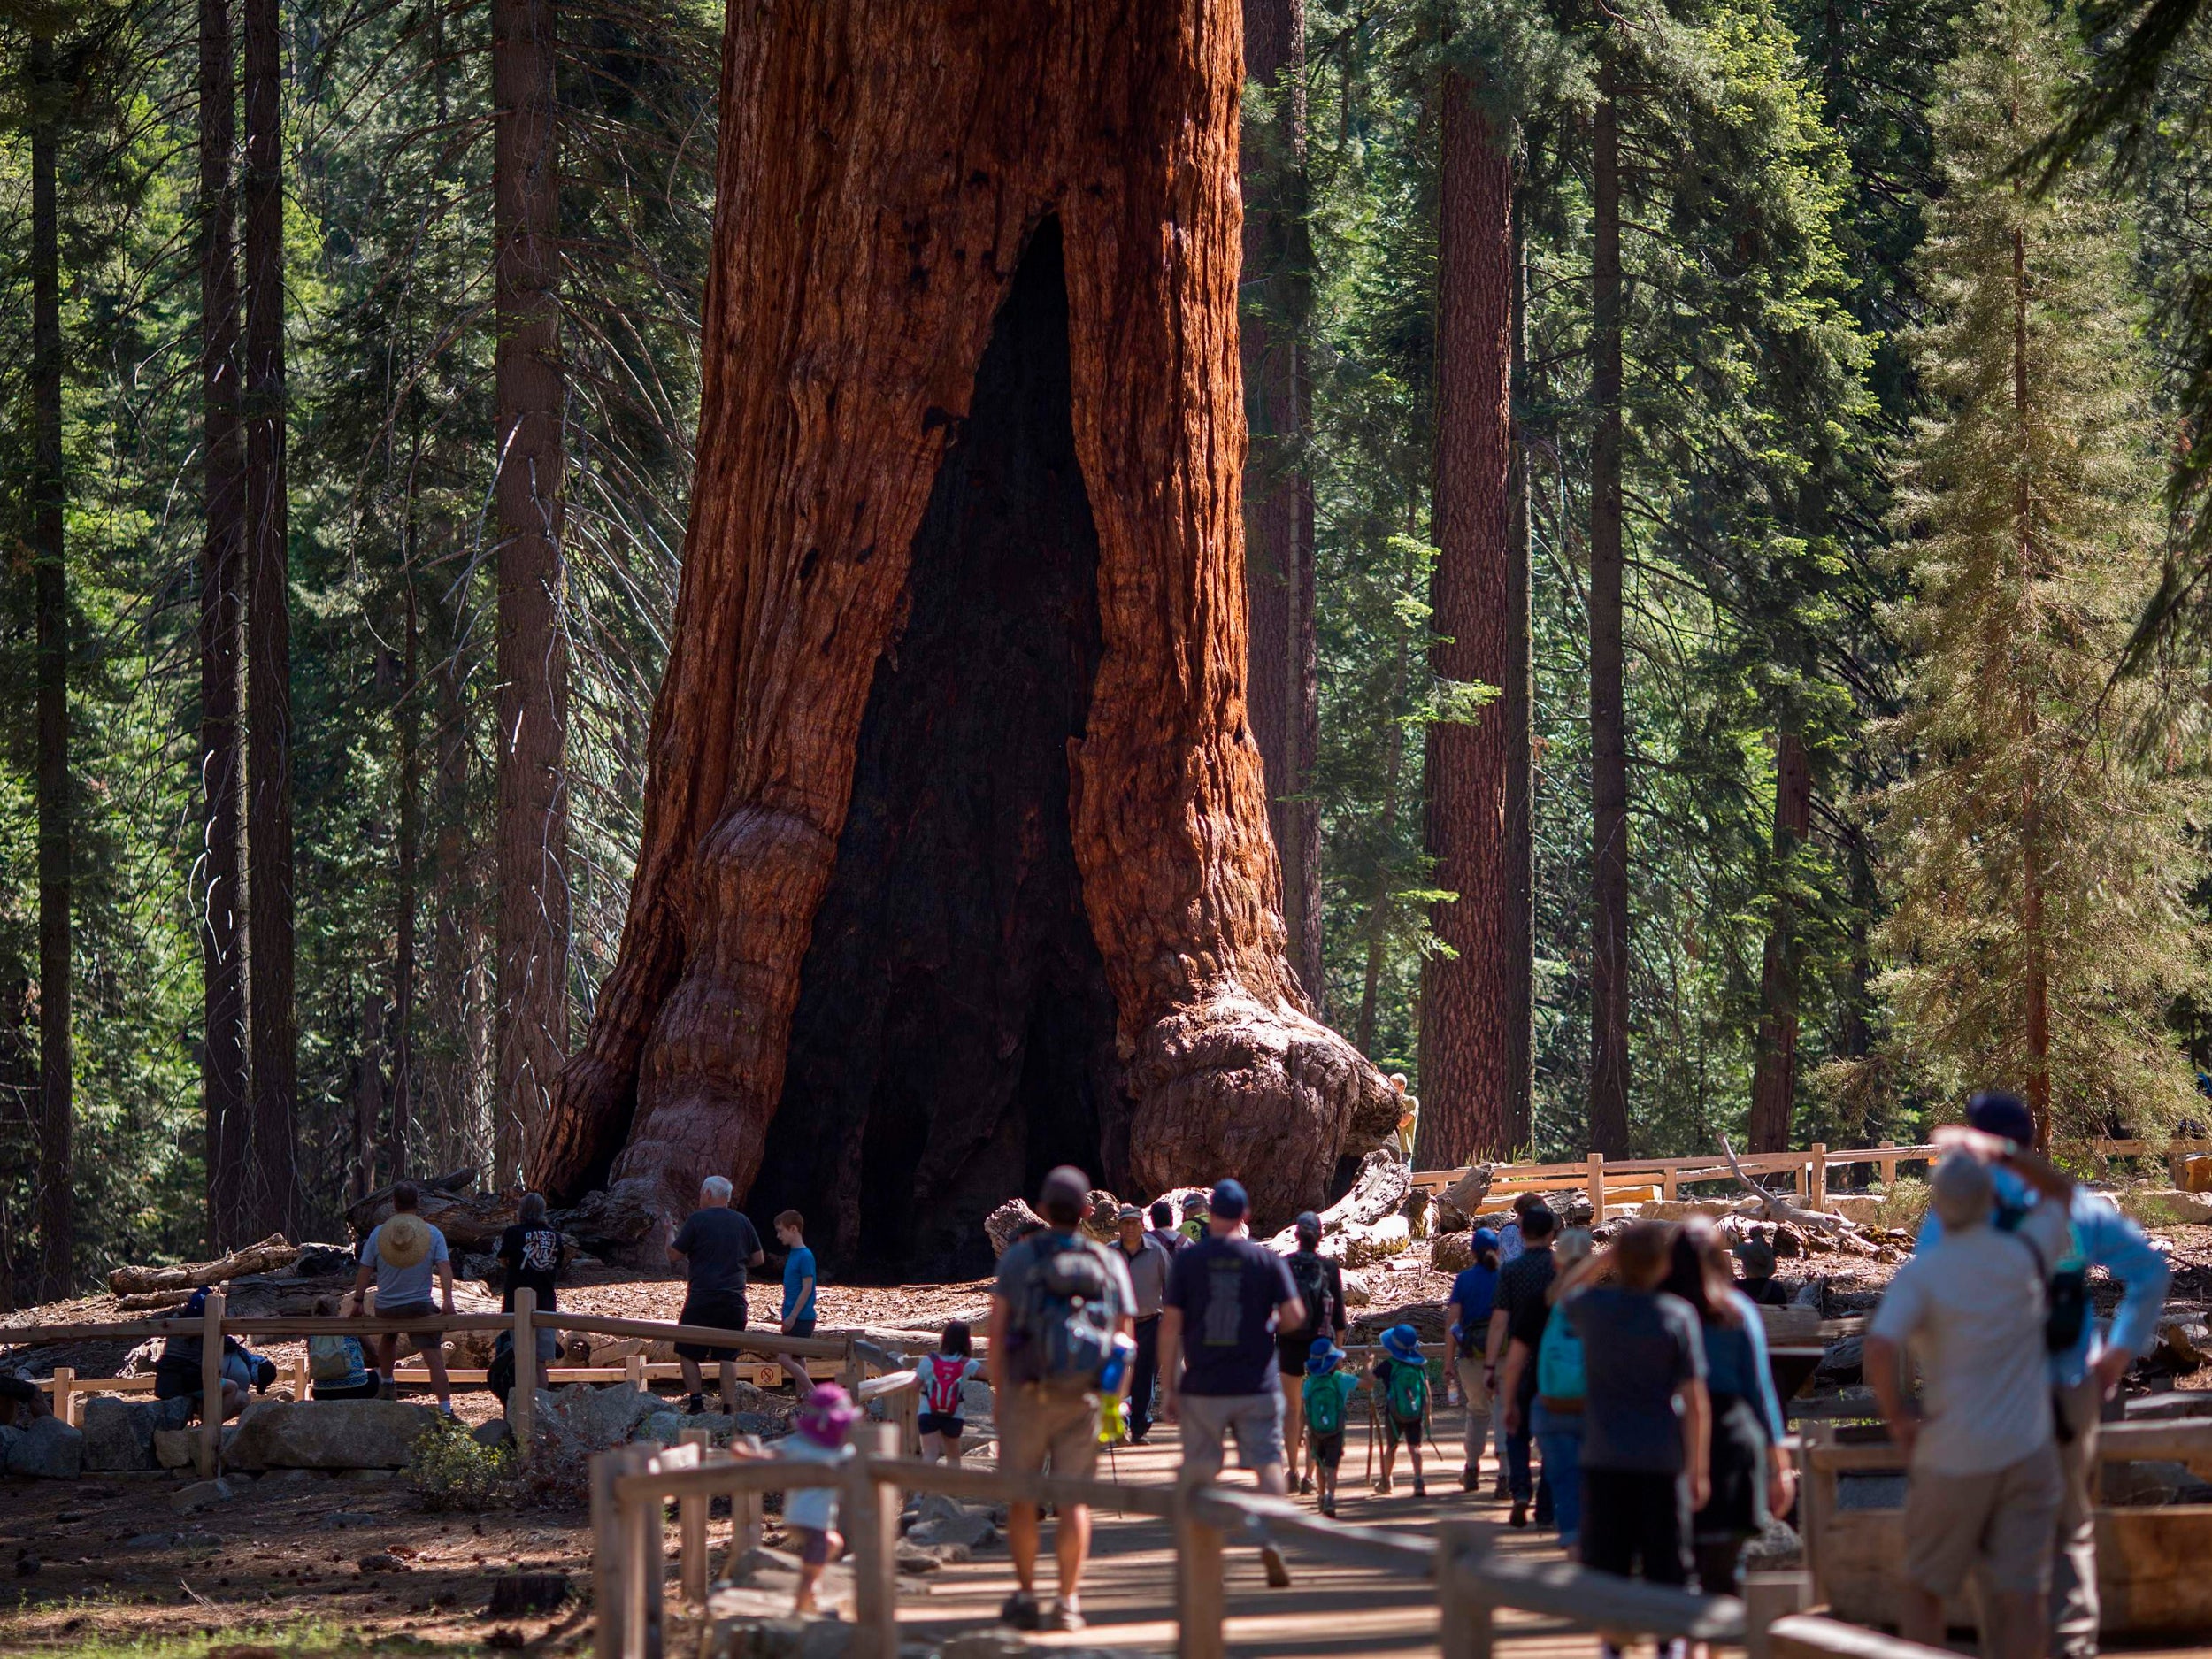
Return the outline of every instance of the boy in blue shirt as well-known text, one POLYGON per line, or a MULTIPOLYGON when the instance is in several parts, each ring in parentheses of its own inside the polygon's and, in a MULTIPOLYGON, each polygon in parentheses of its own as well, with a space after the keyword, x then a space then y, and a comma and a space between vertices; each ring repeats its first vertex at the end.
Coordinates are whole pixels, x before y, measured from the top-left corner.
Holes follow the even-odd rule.
MULTIPOLYGON (((815 1256, 803 1240, 803 1217, 795 1210, 786 1210, 774 1219, 777 1238, 787 1252, 784 1268, 780 1326, 783 1334, 809 1339, 817 1333, 816 1307, 817 1271, 815 1256)), ((793 1380, 798 1396, 803 1401, 812 1391, 814 1386, 804 1360, 787 1354, 779 1357, 781 1367, 793 1380)))

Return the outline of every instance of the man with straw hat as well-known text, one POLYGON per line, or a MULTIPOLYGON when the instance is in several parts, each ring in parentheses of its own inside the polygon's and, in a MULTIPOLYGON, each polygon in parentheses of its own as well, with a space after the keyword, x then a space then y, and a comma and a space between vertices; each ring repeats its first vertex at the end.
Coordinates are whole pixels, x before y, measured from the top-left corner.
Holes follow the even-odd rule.
MULTIPOLYGON (((442 1311, 449 1317, 455 1313, 453 1279, 447 1241, 441 1232, 417 1214, 419 1190, 412 1182, 401 1181, 392 1189, 393 1216, 371 1232, 363 1247, 355 1287, 355 1317, 366 1312, 365 1294, 374 1274, 376 1317, 389 1319, 429 1318, 434 1312, 431 1294, 434 1269, 442 1284, 442 1311)), ((423 1355, 441 1409, 452 1415, 442 1333, 409 1339, 423 1355)), ((381 1394, 396 1392, 393 1378, 400 1341, 396 1333, 376 1337, 376 1364, 381 1394)))

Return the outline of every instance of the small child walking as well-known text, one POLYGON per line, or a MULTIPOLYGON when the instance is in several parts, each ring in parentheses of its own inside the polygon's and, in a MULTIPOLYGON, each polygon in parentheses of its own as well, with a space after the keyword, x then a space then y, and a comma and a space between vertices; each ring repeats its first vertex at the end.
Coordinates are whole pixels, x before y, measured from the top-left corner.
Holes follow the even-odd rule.
POLYGON ((923 1397, 918 1420, 922 1459, 959 1463, 964 1425, 962 1416, 964 1384, 982 1373, 981 1363, 972 1357, 971 1329, 965 1322, 949 1321, 941 1335, 939 1353, 926 1357, 916 1370, 923 1397))
POLYGON ((1393 1490, 1393 1476, 1398 1448, 1402 1441, 1408 1447, 1414 1479, 1414 1497, 1426 1497, 1422 1460, 1423 1429, 1429 1400, 1429 1382, 1425 1359, 1420 1355, 1418 1332, 1409 1323, 1392 1326, 1382 1337, 1383 1356, 1375 1362, 1371 1373, 1376 1385, 1386 1435, 1381 1474, 1376 1487, 1377 1495, 1388 1495, 1393 1490))
MULTIPOLYGON (((817 1611, 816 1590, 826 1563, 842 1551, 844 1541, 835 1529, 838 1502, 835 1486, 790 1487, 784 1495, 784 1523, 799 1548, 801 1569, 793 1609, 795 1617, 817 1611)), ((848 1434, 860 1414, 841 1386, 832 1381, 817 1384, 802 1402, 795 1419, 795 1432, 778 1445, 779 1455, 794 1463, 835 1463, 845 1458, 848 1434)))
POLYGON ((1346 1354, 1325 1335, 1313 1340, 1301 1386, 1302 1410, 1310 1441, 1318 1514, 1333 1519, 1339 1471, 1343 1455, 1348 1401, 1360 1386, 1357 1377, 1341 1368, 1346 1354))

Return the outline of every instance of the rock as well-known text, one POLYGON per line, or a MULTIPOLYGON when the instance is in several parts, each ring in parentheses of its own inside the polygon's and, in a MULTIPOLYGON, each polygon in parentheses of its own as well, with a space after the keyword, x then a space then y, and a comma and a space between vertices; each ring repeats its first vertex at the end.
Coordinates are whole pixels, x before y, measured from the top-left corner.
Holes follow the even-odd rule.
POLYGON ((435 1426, 439 1414, 431 1407, 394 1401, 348 1400, 292 1403, 262 1401, 250 1404, 240 1421, 236 1437, 225 1448, 226 1464, 249 1470, 290 1467, 338 1470, 396 1469, 407 1464, 417 1440, 435 1426))
POLYGON ((915 1520, 906 1532, 906 1541, 917 1547, 960 1546, 973 1550, 995 1540, 997 1530, 991 1509, 965 1505, 941 1494, 924 1494, 915 1508, 915 1520))
POLYGON ((154 1451, 154 1435, 164 1415, 163 1406, 152 1402, 127 1400, 111 1395, 94 1395, 85 1401, 82 1427, 85 1467, 104 1471, 149 1471, 157 1467, 154 1451))
POLYGON ((923 1575, 940 1571, 944 1563, 943 1559, 927 1550, 902 1540, 895 1553, 895 1570, 902 1573, 923 1575))
POLYGON ((403 1572, 409 1570, 407 1561, 389 1551, 376 1551, 364 1555, 357 1561, 357 1567, 364 1575, 383 1572, 403 1572))
POLYGON ((2177 1160, 2178 1186, 2181 1191, 2192 1194, 2212 1193, 2212 1155, 2185 1155, 2177 1160))
POLYGON ((995 1257, 1001 1256, 1020 1233, 1033 1225, 1041 1226, 1044 1221, 1028 1204, 1019 1198, 1011 1198, 985 1217, 983 1225, 995 1257))
POLYGON ((1741 1558, 1746 1571, 1795 1571, 1803 1566, 1802 1541, 1798 1533, 1784 1519, 1770 1517, 1762 1533, 1746 1542, 1741 1558))
POLYGON ((171 1507, 180 1512, 194 1512, 229 1500, 235 1496, 237 1489, 230 1481, 219 1478, 193 1482, 179 1489, 171 1498, 171 1507))
POLYGON ((1855 1335, 1840 1338, 1827 1348, 1816 1369, 1816 1374, 1832 1379, 1855 1380, 1863 1374, 1863 1338, 1855 1335))
POLYGON ((962 1409, 965 1418, 972 1420, 978 1417, 989 1418, 993 1417, 995 1407, 994 1397, 989 1384, 979 1377, 963 1383, 961 1386, 962 1409))
POLYGON ((8 1475, 42 1479, 75 1479, 82 1471, 85 1437, 81 1431, 62 1423, 57 1417, 39 1418, 16 1433, 5 1448, 5 1470, 8 1475))
POLYGON ((2212 1225, 2212 1192, 2151 1189, 2124 1192, 2116 1195, 2123 1212, 2139 1223, 2154 1225, 2212 1225))
POLYGON ((718 1619, 703 1649, 710 1659, 846 1659, 857 1635, 856 1625, 833 1618, 773 1618, 718 1619))
POLYGON ((163 1469, 182 1469, 192 1465, 196 1457, 198 1432, 192 1428, 156 1429, 151 1438, 151 1447, 157 1464, 163 1469))
POLYGON ((511 1427, 504 1418, 495 1418, 476 1425, 471 1432, 472 1439, 479 1444, 494 1449, 512 1444, 514 1437, 511 1427))
POLYGON ((552 1611, 568 1601, 572 1591, 567 1574, 556 1571, 505 1574, 495 1580, 486 1616, 491 1618, 514 1617, 552 1611))
POLYGON ((1455 1274, 1471 1267, 1473 1261, 1471 1237, 1467 1232, 1439 1233, 1430 1242, 1429 1264, 1435 1271, 1455 1274))
POLYGON ((293 1468, 274 1471, 264 1477, 263 1484, 271 1486, 301 1486, 317 1484, 327 1478, 326 1471, 300 1468, 293 1468))
POLYGON ((121 1547, 127 1551, 143 1551, 170 1548, 180 1542, 182 1535, 173 1532, 150 1532, 134 1535, 127 1540, 121 1547))
POLYGON ((556 1408, 568 1433, 580 1442, 583 1450, 593 1451, 625 1443, 646 1417, 664 1407, 651 1393, 639 1391, 624 1383, 602 1387, 581 1384, 562 1387, 556 1395, 556 1408))

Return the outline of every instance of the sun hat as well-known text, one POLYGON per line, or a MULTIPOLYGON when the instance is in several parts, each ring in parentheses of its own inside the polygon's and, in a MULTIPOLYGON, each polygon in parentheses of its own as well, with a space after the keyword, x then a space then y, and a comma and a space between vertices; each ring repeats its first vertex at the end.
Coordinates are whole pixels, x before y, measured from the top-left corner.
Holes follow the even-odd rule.
POLYGON ((1497 1250, 1501 1245, 1500 1234, 1490 1227, 1478 1227, 1472 1231, 1471 1240, 1472 1249, 1478 1256, 1485 1250, 1497 1250))
POLYGON ((1229 1221, 1242 1219, 1248 1207, 1248 1195, 1243 1186, 1233 1179, 1225 1179, 1214 1187, 1210 1203, 1210 1213, 1229 1221))
POLYGON ((1423 1357, 1419 1352, 1419 1333, 1411 1324, 1399 1324, 1385 1332, 1380 1341, 1387 1356, 1394 1360, 1408 1363, 1423 1363, 1423 1357))
POLYGON ((795 1432, 818 1446, 834 1447, 843 1444, 848 1430, 862 1415, 841 1386, 832 1381, 818 1384, 800 1405, 795 1418, 795 1432))
POLYGON ((1332 1371, 1346 1357, 1344 1350, 1335 1345, 1332 1340, 1325 1336, 1317 1338, 1311 1345, 1305 1364, 1306 1371, 1310 1374, 1320 1375, 1332 1371))
POLYGON ((384 1264, 397 1269, 411 1268, 424 1261, 431 1250, 429 1225, 412 1211, 395 1214, 376 1230, 376 1255, 384 1264))

